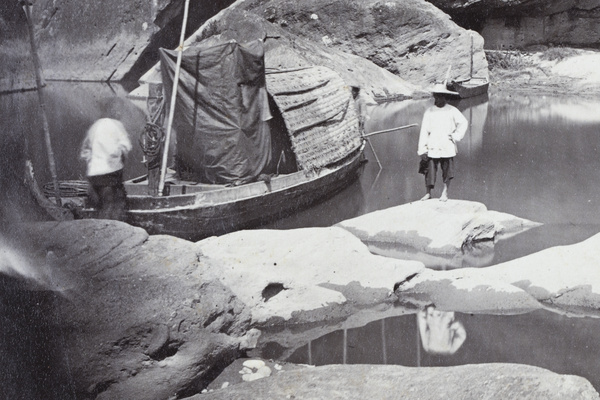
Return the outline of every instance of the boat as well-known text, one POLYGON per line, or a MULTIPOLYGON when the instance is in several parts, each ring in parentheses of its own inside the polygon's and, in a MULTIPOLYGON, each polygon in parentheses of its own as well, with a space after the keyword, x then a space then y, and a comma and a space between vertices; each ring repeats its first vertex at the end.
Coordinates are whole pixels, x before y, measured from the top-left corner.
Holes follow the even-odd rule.
MULTIPOLYGON (((287 70, 265 70, 262 41, 241 44, 233 40, 209 39, 185 48, 179 76, 175 60, 182 52, 160 49, 162 90, 154 88, 153 93, 163 93, 162 100, 151 96, 148 100, 148 110, 162 110, 162 116, 173 110, 173 122, 176 139, 175 163, 166 168, 164 163, 147 160, 149 169, 147 175, 124 182, 127 194, 127 223, 144 229, 151 234, 166 234, 195 241, 211 236, 258 226, 298 211, 334 195, 358 178, 365 162, 364 151, 366 141, 359 129, 358 119, 349 87, 335 71, 321 65, 287 70), (177 99, 170 107, 157 107, 156 103, 170 97, 174 92, 177 99), (236 76, 224 76, 223 70, 231 72, 236 76), (155 165, 151 169, 151 164, 161 164, 159 175, 155 165)), ((76 208, 76 218, 94 218, 95 209, 76 208)))
POLYGON ((458 98, 468 98, 478 96, 488 92, 489 85, 489 81, 487 77, 477 77, 473 76, 473 58, 474 54, 473 37, 471 34, 471 50, 470 69, 469 78, 461 80, 446 80, 446 85, 448 90, 458 93, 458 98))
POLYGON ((456 81, 451 81, 447 83, 447 88, 452 91, 458 93, 458 97, 462 99, 467 98, 478 96, 488 93, 489 84, 489 80, 484 77, 472 77, 466 80, 456 81))

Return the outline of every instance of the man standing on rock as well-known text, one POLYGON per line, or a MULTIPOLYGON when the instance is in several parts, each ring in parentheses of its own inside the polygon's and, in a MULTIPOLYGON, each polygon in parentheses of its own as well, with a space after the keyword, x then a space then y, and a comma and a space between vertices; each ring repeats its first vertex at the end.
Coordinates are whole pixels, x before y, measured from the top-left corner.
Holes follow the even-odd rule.
POLYGON ((421 200, 431 199, 431 192, 435 184, 438 166, 441 165, 444 186, 440 197, 440 201, 447 201, 450 182, 453 178, 454 158, 457 154, 456 143, 464 137, 469 123, 459 110, 447 103, 448 96, 458 94, 448 90, 444 84, 437 84, 432 90, 434 104, 425 111, 421 127, 418 146, 418 154, 421 158, 421 165, 419 172, 425 174, 426 194, 421 200))
MULTIPOLYGON (((87 175, 89 183, 88 192, 88 206, 95 208, 98 212, 97 217, 103 219, 125 220, 126 193, 123 183, 123 170, 126 157, 132 148, 128 134, 122 123, 118 119, 108 118, 100 118, 90 127, 82 146, 80 156, 87 164, 87 175)), ((119 113, 117 109, 110 114, 119 113)))

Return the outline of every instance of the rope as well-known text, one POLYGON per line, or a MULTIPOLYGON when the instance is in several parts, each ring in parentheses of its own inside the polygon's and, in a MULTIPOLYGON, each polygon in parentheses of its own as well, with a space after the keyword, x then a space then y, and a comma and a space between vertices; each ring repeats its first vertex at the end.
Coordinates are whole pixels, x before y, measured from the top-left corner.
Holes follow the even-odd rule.
MULTIPOLYGON (((76 180, 71 180, 67 181, 58 181, 58 189, 61 197, 82 197, 87 196, 88 185, 88 181, 76 180)), ((43 185, 43 192, 46 197, 55 197, 54 182, 50 182, 43 185)))
POLYGON ((165 139, 164 131, 160 126, 156 124, 151 122, 147 122, 144 129, 140 135, 139 142, 141 148, 144 154, 149 158, 155 157, 160 154, 161 146, 165 139))

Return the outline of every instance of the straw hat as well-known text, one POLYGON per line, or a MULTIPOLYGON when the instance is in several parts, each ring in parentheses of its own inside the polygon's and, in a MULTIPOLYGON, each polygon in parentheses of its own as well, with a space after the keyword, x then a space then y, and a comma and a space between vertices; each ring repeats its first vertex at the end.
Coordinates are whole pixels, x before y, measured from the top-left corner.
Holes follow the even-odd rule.
POLYGON ((437 83, 439 84, 435 84, 435 86, 429 91, 433 94, 441 94, 454 95, 458 96, 460 94, 457 92, 451 91, 447 89, 446 85, 442 83, 437 83))

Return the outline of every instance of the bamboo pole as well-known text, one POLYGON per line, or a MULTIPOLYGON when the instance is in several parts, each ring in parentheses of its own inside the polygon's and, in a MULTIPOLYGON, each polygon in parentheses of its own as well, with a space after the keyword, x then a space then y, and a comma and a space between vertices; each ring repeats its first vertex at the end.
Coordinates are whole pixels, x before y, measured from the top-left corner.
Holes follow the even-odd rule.
POLYGON ((380 134, 409 128, 418 126, 418 124, 409 124, 411 125, 407 125, 393 128, 377 131, 369 133, 370 134, 363 135, 363 138, 365 138, 376 135, 380 134))
POLYGON ((470 37, 470 79, 474 78, 473 77, 473 60, 474 50, 473 35, 471 32, 470 37))
POLYGON ((54 156, 51 142, 48 119, 46 113, 45 96, 45 92, 44 88, 45 84, 42 73, 41 64, 39 59, 35 42, 34 31, 31 14, 33 4, 27 0, 20 3, 23 7, 26 17, 31 48, 32 56, 35 68, 37 92, 40 105, 42 124, 43 126, 45 142, 49 165, 53 183, 55 195, 55 199, 58 206, 61 206, 62 201, 61 200, 54 156))
POLYGON ((166 135, 164 145, 164 149, 159 180, 158 191, 159 196, 163 196, 164 194, 165 179, 167 166, 169 147, 172 131, 172 127, 174 116, 174 111, 176 99, 182 56, 182 54, 184 45, 185 35, 189 9, 189 0, 185 0, 184 13, 179 43, 177 61, 172 90, 171 97, 166 135))

